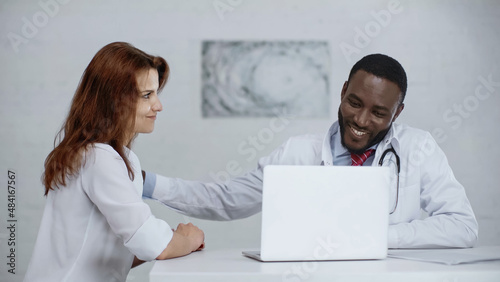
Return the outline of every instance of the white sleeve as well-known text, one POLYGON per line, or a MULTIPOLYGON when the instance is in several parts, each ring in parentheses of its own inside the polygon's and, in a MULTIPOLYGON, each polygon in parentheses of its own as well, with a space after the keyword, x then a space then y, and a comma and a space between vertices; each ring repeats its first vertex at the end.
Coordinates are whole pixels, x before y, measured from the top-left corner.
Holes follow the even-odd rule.
POLYGON ((205 183, 197 181, 191 181, 175 178, 170 178, 150 173, 146 173, 146 177, 143 196, 149 198, 154 199, 159 201, 168 207, 180 213, 202 219, 219 220, 231 220, 245 218, 260 212, 262 207, 262 188, 263 170, 264 166, 271 164, 279 164, 282 153, 286 143, 269 155, 260 159, 256 169, 239 177, 236 177, 226 182, 205 183))
POLYGON ((82 185, 89 198, 97 207, 106 219, 112 230, 124 243, 125 246, 136 256, 141 260, 150 261, 155 259, 166 248, 172 237, 173 233, 169 225, 165 222, 154 217, 148 205, 144 203, 129 177, 125 164, 118 154, 114 154, 103 149, 95 148, 95 158, 87 158, 87 163, 82 171, 82 185))
POLYGON ((219 220, 230 220, 244 218, 260 212, 262 199, 262 172, 260 168, 246 174, 246 175, 232 179, 227 183, 206 183, 166 177, 159 175, 156 176, 156 186, 151 198, 156 199, 168 207, 180 213, 202 219, 219 220))
POLYGON ((422 153, 421 156, 425 156, 419 168, 420 172, 420 206, 430 216, 422 220, 414 220, 408 223, 401 223, 389 226, 389 248, 422 248, 445 247, 473 247, 478 239, 478 225, 464 188, 455 178, 444 153, 432 137, 428 133, 424 145, 434 148, 431 153, 422 153))

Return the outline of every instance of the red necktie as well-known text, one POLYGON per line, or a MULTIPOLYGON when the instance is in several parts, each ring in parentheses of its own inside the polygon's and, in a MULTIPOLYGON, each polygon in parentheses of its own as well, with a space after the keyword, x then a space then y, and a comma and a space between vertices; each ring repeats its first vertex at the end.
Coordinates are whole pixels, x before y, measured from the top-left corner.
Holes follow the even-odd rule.
POLYGON ((351 166, 362 166, 363 164, 370 156, 376 150, 372 149, 370 149, 361 154, 357 154, 351 153, 351 162, 352 160, 351 166))

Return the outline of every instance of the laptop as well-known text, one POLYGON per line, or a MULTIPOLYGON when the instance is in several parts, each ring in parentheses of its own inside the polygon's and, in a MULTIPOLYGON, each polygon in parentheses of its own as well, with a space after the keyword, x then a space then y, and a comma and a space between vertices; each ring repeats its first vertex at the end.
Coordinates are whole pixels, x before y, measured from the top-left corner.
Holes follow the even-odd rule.
POLYGON ((389 208, 390 169, 386 167, 318 166, 293 166, 269 165, 264 168, 261 241, 261 251, 244 251, 243 255, 261 261, 306 261, 383 259, 387 257, 387 239, 389 208))

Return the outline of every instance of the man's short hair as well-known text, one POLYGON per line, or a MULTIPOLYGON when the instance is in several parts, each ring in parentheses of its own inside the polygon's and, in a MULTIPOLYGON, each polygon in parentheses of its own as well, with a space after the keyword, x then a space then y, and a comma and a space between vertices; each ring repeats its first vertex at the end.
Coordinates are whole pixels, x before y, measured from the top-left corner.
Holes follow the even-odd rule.
POLYGON ((383 54, 372 54, 364 57, 355 64, 352 68, 349 75, 348 82, 349 83, 352 77, 358 70, 362 70, 374 75, 378 77, 386 79, 397 84, 401 91, 401 95, 402 95, 400 103, 403 103, 406 95, 407 87, 407 78, 405 70, 399 62, 391 57, 383 54))

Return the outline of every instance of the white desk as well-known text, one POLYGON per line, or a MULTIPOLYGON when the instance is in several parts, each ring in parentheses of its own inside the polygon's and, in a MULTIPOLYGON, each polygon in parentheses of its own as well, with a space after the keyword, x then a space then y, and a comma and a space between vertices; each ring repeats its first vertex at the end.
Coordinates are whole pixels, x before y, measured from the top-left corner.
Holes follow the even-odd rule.
POLYGON ((470 264, 450 265, 389 258, 384 260, 358 261, 299 262, 261 262, 242 256, 241 249, 230 249, 228 250, 206 250, 183 257, 164 261, 156 261, 150 273, 150 282, 173 282, 180 281, 184 282, 199 281, 236 281, 240 282, 251 281, 265 282, 270 281, 288 281, 292 282, 307 281, 386 281, 409 282, 413 281, 440 282, 464 282, 468 281, 479 282, 500 282, 500 260, 470 264))

